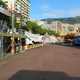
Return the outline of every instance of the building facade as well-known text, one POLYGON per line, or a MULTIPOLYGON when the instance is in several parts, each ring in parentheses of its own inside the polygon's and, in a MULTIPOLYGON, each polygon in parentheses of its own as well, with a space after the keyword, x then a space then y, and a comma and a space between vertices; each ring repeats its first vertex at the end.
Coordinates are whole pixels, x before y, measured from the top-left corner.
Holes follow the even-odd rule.
POLYGON ((25 24, 29 18, 30 10, 30 1, 28 0, 4 0, 2 1, 6 1, 6 3, 8 6, 8 11, 11 12, 14 10, 17 23, 22 23, 23 26, 27 24, 25 24))
POLYGON ((30 8, 30 4, 29 0, 16 0, 16 5, 15 3, 16 8, 15 6, 16 18, 18 22, 19 20, 23 22, 22 23, 23 26, 27 24, 24 24, 27 22, 29 18, 30 8))
POLYGON ((7 32, 11 25, 10 24, 10 18, 11 14, 8 10, 8 9, 2 6, 0 8, 0 57, 6 54, 2 54, 5 53, 6 49, 6 48, 8 44, 6 44, 8 34, 7 36, 7 32))
MULTIPOLYGON (((9 30, 13 31, 12 30, 11 27, 12 29, 12 22, 11 19, 13 10, 15 15, 14 18, 15 16, 15 20, 14 20, 16 24, 16 22, 23 23, 19 26, 23 27, 22 26, 26 25, 26 23, 29 18, 30 4, 29 0, 3 0, 1 1, 5 2, 6 6, 6 8, 2 7, 0 7, 0 54, 1 52, 0 56, 3 55, 2 56, 6 54, 2 54, 8 51, 10 48, 10 47, 12 40, 11 42, 12 37, 12 33, 11 35, 10 31, 9 31, 9 35, 8 33, 7 35, 8 31, 9 30), (9 29, 8 28, 10 27, 8 26, 9 24, 11 28, 9 29)), ((20 40, 22 38, 22 34, 19 35, 18 36, 16 31, 14 33, 15 35, 14 40, 19 38, 20 36, 20 40)), ((17 25, 13 24, 16 25, 14 27, 17 25)), ((14 29, 15 31, 15 28, 14 29)), ((19 31, 18 33, 19 34, 19 31)))
POLYGON ((65 35, 69 33, 75 33, 76 35, 77 32, 80 33, 80 24, 73 24, 63 23, 59 21, 54 21, 50 23, 49 23, 46 21, 41 21, 44 23, 42 24, 46 26, 42 26, 48 29, 53 30, 57 32, 60 32, 61 35, 65 35))

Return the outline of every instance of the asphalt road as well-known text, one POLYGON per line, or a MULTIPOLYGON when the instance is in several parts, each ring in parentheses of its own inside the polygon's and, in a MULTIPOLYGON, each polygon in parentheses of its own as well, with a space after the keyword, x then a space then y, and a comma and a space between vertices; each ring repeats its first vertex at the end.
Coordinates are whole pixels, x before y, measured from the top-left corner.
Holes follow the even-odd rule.
POLYGON ((0 64, 1 68, 0 66, 0 80, 80 80, 80 49, 78 48, 70 47, 55 45, 46 45, 46 46, 39 48, 28 50, 24 53, 25 54, 15 56, 9 59, 4 63, 6 64, 0 64))

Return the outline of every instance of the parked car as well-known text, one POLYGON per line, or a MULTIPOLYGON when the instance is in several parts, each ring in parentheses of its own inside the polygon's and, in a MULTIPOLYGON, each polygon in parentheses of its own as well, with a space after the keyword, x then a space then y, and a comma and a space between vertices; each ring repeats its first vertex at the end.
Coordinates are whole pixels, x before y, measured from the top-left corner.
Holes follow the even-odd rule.
POLYGON ((73 41, 73 45, 79 45, 80 47, 80 36, 75 36, 77 37, 74 37, 73 41))

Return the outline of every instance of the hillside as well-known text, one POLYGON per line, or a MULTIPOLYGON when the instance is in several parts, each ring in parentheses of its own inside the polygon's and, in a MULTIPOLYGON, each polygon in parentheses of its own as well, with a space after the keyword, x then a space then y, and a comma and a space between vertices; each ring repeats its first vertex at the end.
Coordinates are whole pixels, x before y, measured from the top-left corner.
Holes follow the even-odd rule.
POLYGON ((80 23, 80 16, 76 16, 78 17, 74 17, 64 18, 51 18, 41 19, 41 21, 48 21, 46 22, 50 23, 54 21, 60 21, 64 23, 74 24, 79 23, 80 23))

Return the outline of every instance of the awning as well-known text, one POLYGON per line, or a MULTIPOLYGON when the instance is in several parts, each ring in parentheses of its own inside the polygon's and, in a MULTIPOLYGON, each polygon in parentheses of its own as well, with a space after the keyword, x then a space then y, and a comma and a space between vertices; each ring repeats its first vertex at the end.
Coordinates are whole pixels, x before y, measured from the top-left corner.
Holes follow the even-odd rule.
POLYGON ((11 37, 11 36, 23 38, 27 38, 28 37, 22 34, 10 33, 4 32, 0 32, 0 36, 2 37, 3 36, 11 37))
POLYGON ((0 8, 0 13, 3 13, 4 15, 11 16, 11 13, 7 10, 1 7, 0 8))
POLYGON ((42 42, 42 36, 38 35, 39 34, 34 34, 27 32, 25 32, 25 35, 29 38, 31 38, 29 39, 35 42, 42 42))

